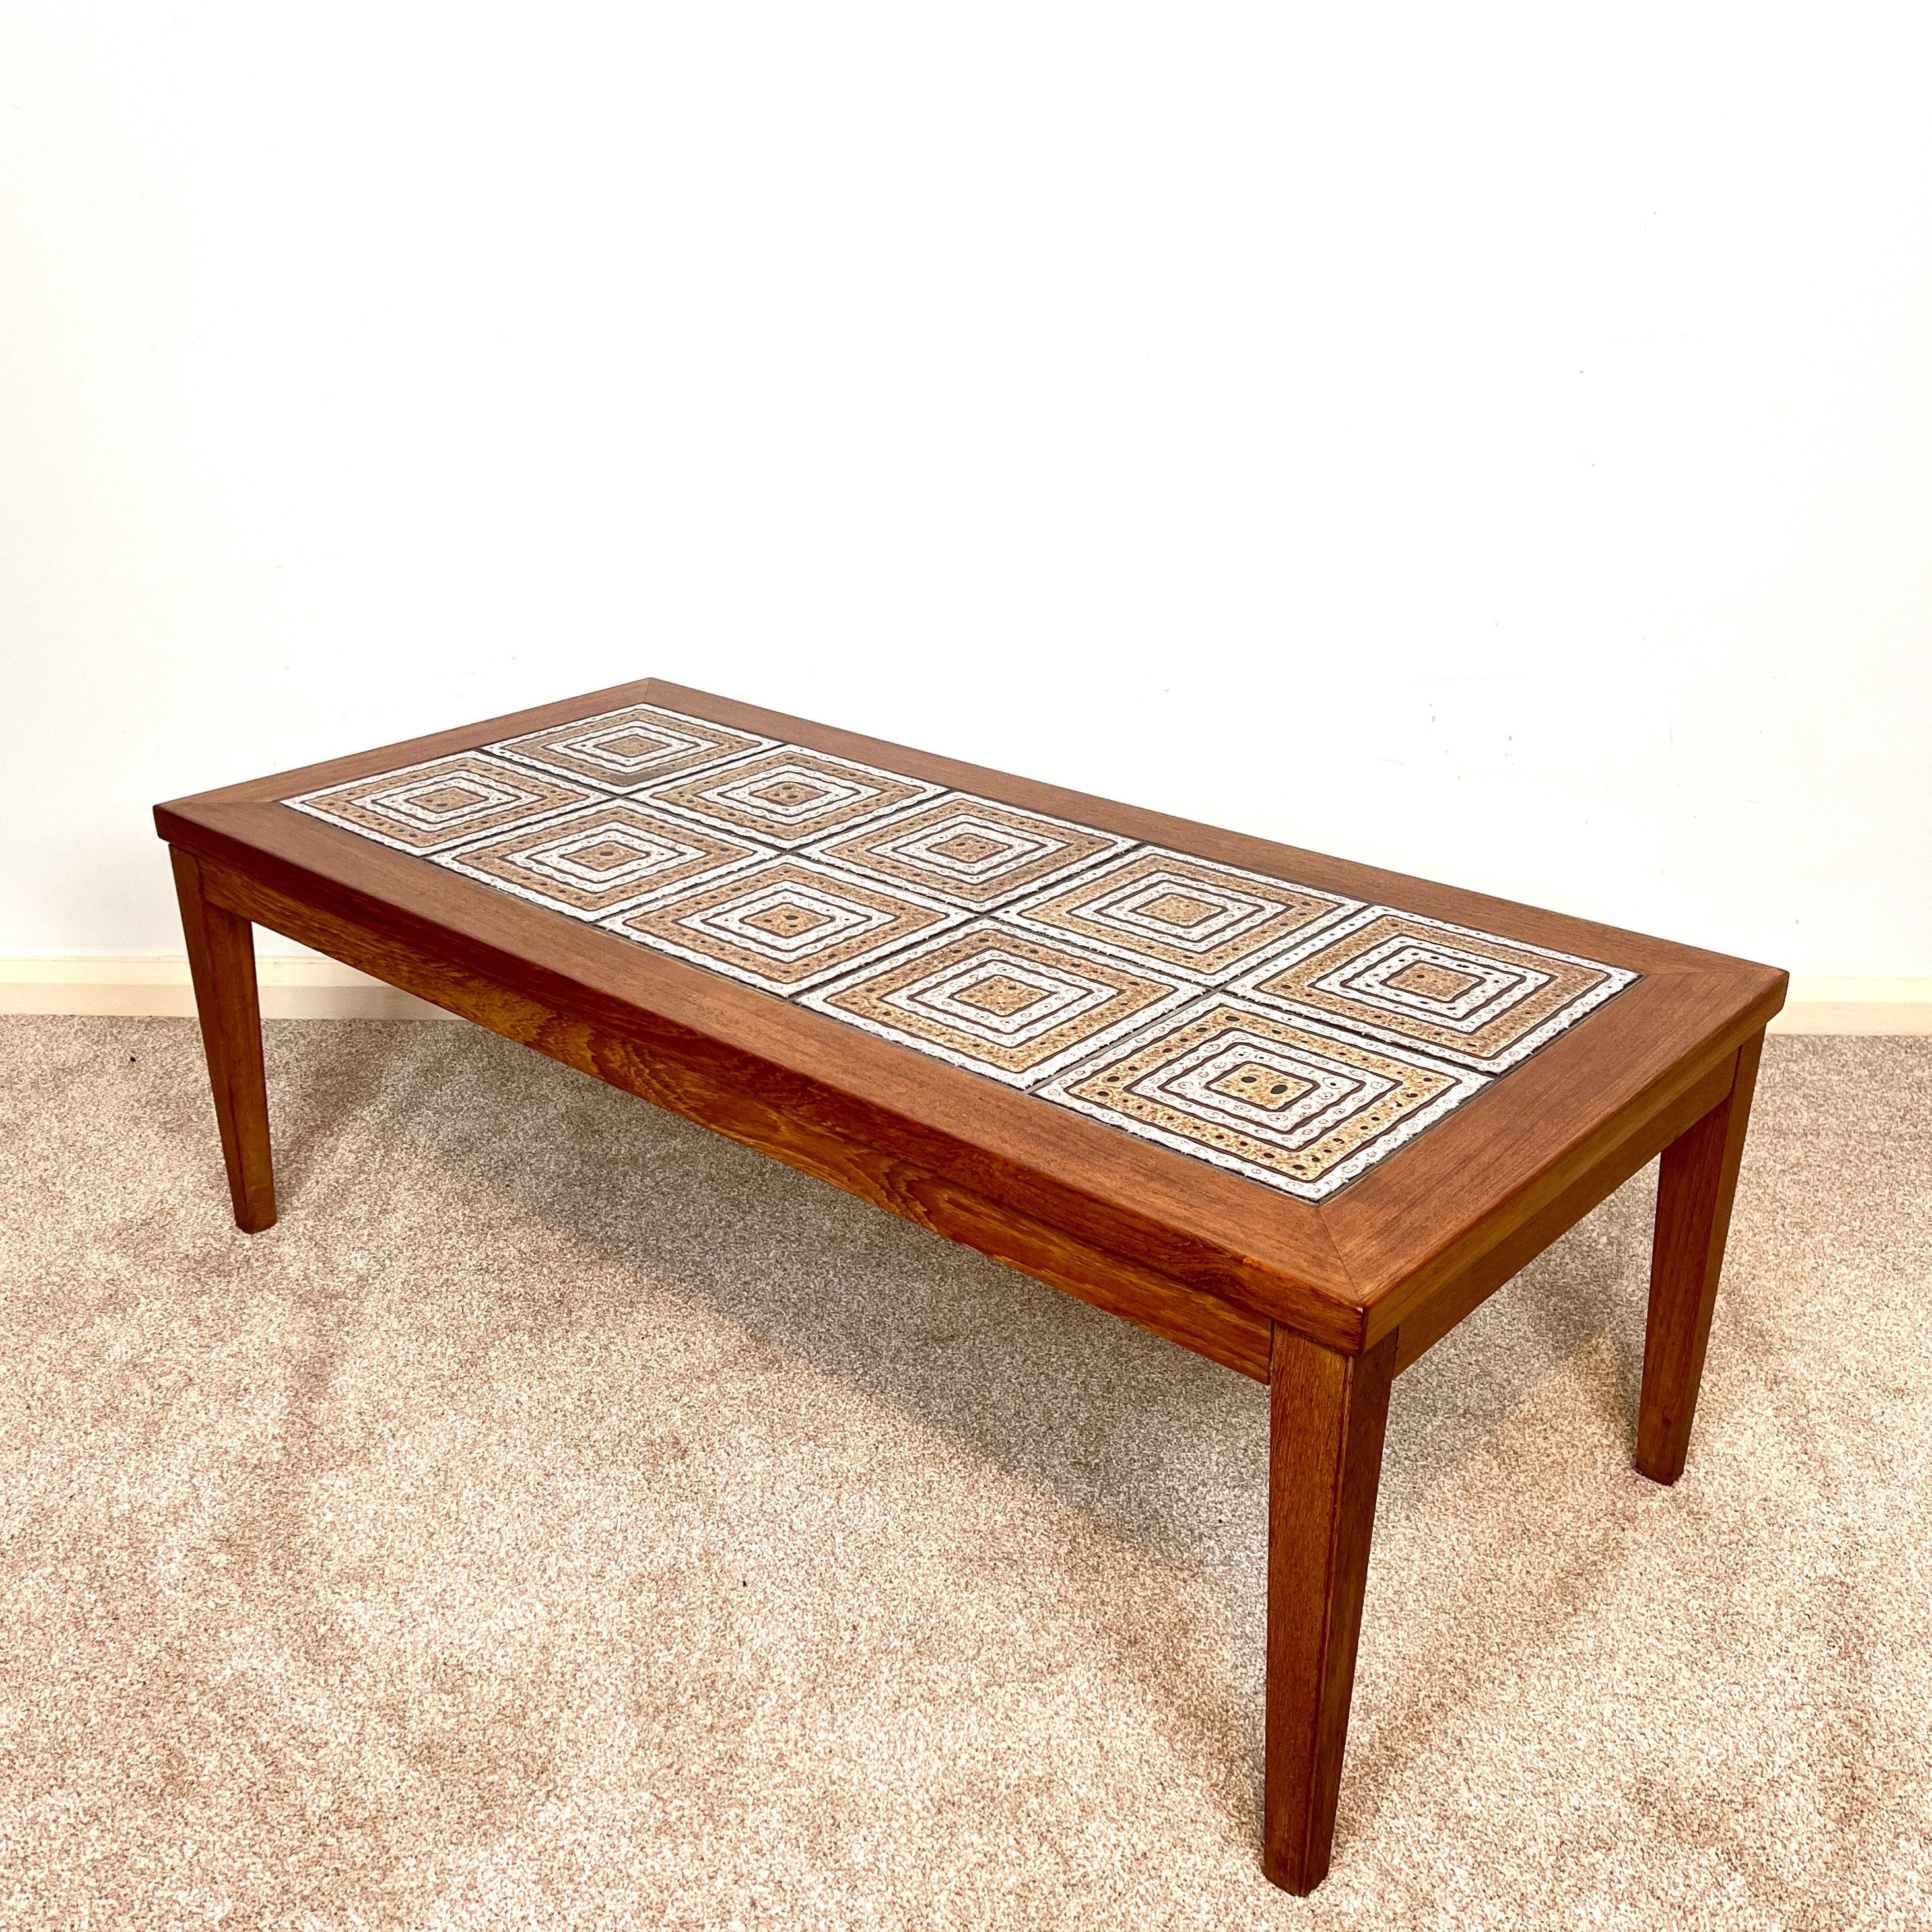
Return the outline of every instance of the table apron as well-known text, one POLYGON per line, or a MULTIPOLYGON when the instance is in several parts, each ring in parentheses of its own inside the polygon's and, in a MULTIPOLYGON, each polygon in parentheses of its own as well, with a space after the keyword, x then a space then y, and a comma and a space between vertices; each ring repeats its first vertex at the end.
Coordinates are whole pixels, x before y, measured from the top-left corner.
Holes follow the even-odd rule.
POLYGON ((1395 1373, 1410 1366, 1486 1299, 1726 1096, 1731 1088, 1736 1050, 1725 1054, 1610 1152, 1593 1162, 1578 1178, 1498 1242, 1442 1281, 1400 1317, 1395 1373))
POLYGON ((446 1010, 808 1174, 1264 1384, 1268 1380, 1272 1326, 1268 1317, 1160 1273, 914 1165, 772 1107, 752 1095, 485 976, 334 913, 312 909, 215 861, 200 861, 205 890, 214 903, 446 1010))

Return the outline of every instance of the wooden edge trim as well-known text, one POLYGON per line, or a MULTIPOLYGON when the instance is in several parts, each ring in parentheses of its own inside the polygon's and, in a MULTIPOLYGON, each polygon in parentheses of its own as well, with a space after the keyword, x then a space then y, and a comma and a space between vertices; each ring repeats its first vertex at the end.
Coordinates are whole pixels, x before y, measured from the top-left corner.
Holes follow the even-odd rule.
POLYGON ((1272 1323, 1268 1318, 1106 1250, 918 1166, 768 1104, 752 1094, 451 962, 406 952, 399 941, 363 932, 344 920, 308 910, 225 868, 203 865, 208 896, 226 909, 313 946, 476 1024, 716 1132, 1263 1383, 1268 1379, 1272 1323))
MULTIPOLYGON (((1130 1256, 1160 1276, 1295 1328, 1321 1345, 1348 1354, 1360 1348, 1363 1311, 1342 1286, 1346 1276, 1327 1228, 1310 1212, 1304 1228, 1320 1246, 1289 1273, 1204 1230, 1172 1222, 1125 1201, 1094 1195, 1015 1156, 986 1148, 939 1124, 849 1090, 834 1079, 574 979, 526 956, 503 953, 486 939, 362 894, 355 887, 274 854, 258 854, 231 832, 170 817, 164 836, 198 854, 217 896, 244 916, 436 1004, 448 1004, 409 976, 426 964, 518 992, 549 1010, 629 1042, 650 1057, 706 1075, 722 1090, 756 1089, 788 1114, 826 1129, 852 1144, 892 1148, 896 1157, 1003 1207, 1011 1204, 1110 1256, 1130 1256)), ((668 961, 694 980, 710 976, 668 961)))
MULTIPOLYGON (((1346 1264, 1358 1300, 1372 1308, 1394 1296, 1399 1307, 1503 1234, 1616 1146, 1707 1064, 1733 1018, 1765 990, 1762 983, 1740 989, 1733 975, 1650 975, 1478 1096, 1393 1160, 1322 1204, 1318 1211, 1346 1264)), ((1375 1336, 1396 1324, 1385 1310, 1375 1336)))
POLYGON ((1409 1306, 1399 1324, 1396 1373, 1410 1366, 1477 1307, 1722 1100, 1731 1089, 1736 1052, 1723 1058, 1606 1156, 1599 1160, 1498 1243, 1409 1306))
POLYGON ((1784 975, 1712 1036, 1704 1051, 1654 1083, 1647 1096, 1550 1164, 1534 1183, 1519 1192, 1508 1204, 1522 1220, 1496 1214, 1448 1244, 1410 1274, 1366 1299, 1364 1347, 1406 1324, 1444 1287, 1482 1267, 1489 1252, 1520 1253, 1521 1258, 1490 1285, 1498 1286, 1660 1150, 1676 1133, 1656 1138, 1664 1124, 1681 1119, 1685 1126, 1700 1115, 1682 1116, 1686 1095, 1706 1089, 1720 1076, 1726 1079, 1738 1048, 1762 1029, 1783 1001, 1784 975), (1585 1198, 1599 1172, 1618 1178, 1565 1220, 1551 1216, 1572 1199, 1585 1198), (1540 1246, 1526 1246, 1523 1231, 1543 1229, 1540 1246))

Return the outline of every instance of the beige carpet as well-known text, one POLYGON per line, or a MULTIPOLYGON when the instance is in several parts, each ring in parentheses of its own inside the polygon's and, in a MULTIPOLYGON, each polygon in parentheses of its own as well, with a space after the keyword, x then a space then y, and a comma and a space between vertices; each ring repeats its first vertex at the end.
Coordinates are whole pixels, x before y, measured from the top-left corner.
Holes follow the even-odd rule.
POLYGON ((1264 1407, 1261 1389, 613 1091, 471 1030, 418 1023, 280 1023, 269 1031, 285 1220, 252 1240, 230 1226, 194 1028, 183 1021, 0 1022, 0 1924, 40 1927, 1932 1927, 1931 1041, 1783 1040, 1769 1053, 1688 1474, 1668 1493, 1630 1471, 1650 1180, 1641 1177, 1397 1384, 1334 1874, 1306 1903, 1273 1891, 1256 1862, 1264 1407))

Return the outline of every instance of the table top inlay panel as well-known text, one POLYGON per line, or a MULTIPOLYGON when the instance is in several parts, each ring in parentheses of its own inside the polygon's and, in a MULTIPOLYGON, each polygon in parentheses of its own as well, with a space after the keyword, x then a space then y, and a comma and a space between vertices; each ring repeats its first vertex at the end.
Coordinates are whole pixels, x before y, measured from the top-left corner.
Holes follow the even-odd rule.
POLYGON ((650 704, 634 704, 284 799, 292 808, 466 878, 1034 1095, 1042 1102, 1311 1202, 1325 1200, 1484 1091, 1642 976, 1634 970, 1246 869, 650 704))

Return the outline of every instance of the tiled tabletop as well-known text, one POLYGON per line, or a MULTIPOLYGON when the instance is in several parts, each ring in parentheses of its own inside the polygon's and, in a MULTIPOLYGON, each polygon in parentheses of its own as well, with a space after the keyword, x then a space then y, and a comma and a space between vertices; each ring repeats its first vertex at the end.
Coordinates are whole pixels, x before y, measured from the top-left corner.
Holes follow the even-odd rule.
POLYGON ((1237 868, 646 704, 639 705, 286 800, 295 810, 614 933, 1310 1202, 1324 1199, 1490 1084, 1636 980, 1631 971, 1237 868))

